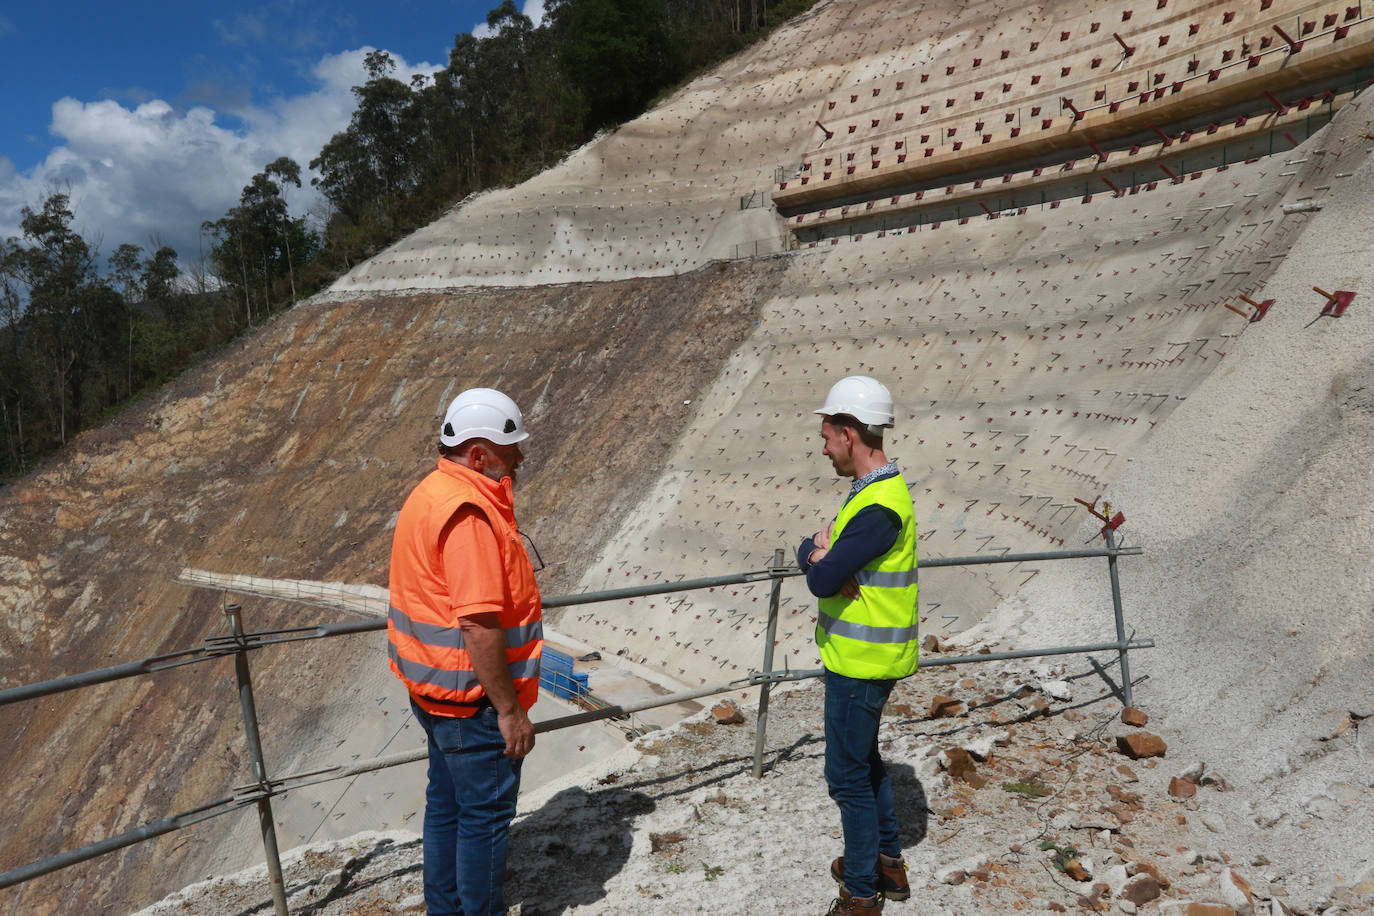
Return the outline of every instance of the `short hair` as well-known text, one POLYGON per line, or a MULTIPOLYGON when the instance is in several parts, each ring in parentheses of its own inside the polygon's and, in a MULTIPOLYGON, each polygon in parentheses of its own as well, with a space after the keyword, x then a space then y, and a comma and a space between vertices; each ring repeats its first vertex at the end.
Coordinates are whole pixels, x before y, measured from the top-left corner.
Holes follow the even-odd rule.
POLYGON ((847 414, 837 414, 828 416, 829 421, 833 426, 846 428, 852 430, 860 441, 866 446, 873 449, 881 449, 883 445, 882 427, 864 423, 847 414))
POLYGON ((441 442, 438 445, 438 451, 441 456, 456 461, 466 454, 473 444, 486 443, 490 445, 489 441, 479 437, 473 437, 453 445, 446 445, 441 442))

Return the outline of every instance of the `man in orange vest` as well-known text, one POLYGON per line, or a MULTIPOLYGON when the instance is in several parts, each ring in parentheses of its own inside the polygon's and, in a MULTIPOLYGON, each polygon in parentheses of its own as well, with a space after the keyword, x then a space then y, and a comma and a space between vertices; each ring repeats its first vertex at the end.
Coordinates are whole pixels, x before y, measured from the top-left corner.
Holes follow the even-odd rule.
POLYGON ((441 428, 438 466, 409 494, 396 523, 390 569, 389 666, 408 688, 413 712, 427 733, 429 763, 423 838, 424 895, 429 916, 498 916, 505 913, 503 886, 510 823, 515 813, 522 759, 534 748, 534 729, 527 712, 537 698, 542 640, 542 602, 514 515, 513 484, 523 456, 519 444, 528 438, 519 409, 509 397, 492 389, 478 388, 462 392, 449 405, 441 428))

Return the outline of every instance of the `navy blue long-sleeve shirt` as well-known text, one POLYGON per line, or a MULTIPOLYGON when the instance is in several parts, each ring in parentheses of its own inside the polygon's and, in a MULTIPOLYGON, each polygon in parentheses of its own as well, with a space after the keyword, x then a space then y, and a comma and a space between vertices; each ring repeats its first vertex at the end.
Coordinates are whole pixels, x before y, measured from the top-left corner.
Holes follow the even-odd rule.
POLYGON ((860 510, 845 526, 839 537, 834 540, 827 554, 814 564, 809 563, 808 557, 817 547, 812 536, 805 537, 798 550, 798 566, 805 574, 809 590, 817 597, 826 597, 836 594, 845 583, 874 559, 889 551, 895 543, 901 531, 901 520, 897 513, 881 505, 870 505, 860 510))

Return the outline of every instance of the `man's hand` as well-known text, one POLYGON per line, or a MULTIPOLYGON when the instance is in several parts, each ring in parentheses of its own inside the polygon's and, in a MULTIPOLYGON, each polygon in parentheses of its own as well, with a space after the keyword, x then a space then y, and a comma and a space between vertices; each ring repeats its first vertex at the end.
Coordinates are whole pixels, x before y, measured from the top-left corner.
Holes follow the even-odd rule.
POLYGON ((533 725, 527 714, 520 706, 516 705, 512 711, 507 713, 498 713, 498 727, 507 744, 503 755, 514 760, 521 759, 530 753, 535 743, 535 733, 533 725))
POLYGON ((839 588, 839 594, 851 600, 857 600, 860 596, 860 587, 855 577, 851 577, 839 588))
POLYGON ((831 545, 831 535, 833 528, 833 522, 824 529, 815 533, 812 538, 813 542, 816 547, 827 551, 831 545))
POLYGON ((474 671, 488 698, 498 713, 498 726, 506 743, 505 756, 512 759, 521 759, 531 751, 534 745, 534 730, 526 712, 519 704, 518 697, 507 666, 504 632, 496 613, 480 613, 461 617, 459 623, 474 671))

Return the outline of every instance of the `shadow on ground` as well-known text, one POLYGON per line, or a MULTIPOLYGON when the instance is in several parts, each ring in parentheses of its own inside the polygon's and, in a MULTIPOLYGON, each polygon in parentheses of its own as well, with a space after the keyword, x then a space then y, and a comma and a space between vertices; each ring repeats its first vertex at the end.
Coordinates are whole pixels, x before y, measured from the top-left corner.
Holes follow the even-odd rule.
POLYGON ((632 848, 634 819, 655 811, 656 803, 648 795, 622 787, 610 787, 591 792, 579 786, 557 793, 538 810, 519 819, 512 827, 510 867, 506 887, 507 903, 522 903, 522 916, 555 916, 575 907, 594 903, 606 897, 606 884, 625 866, 632 848))

